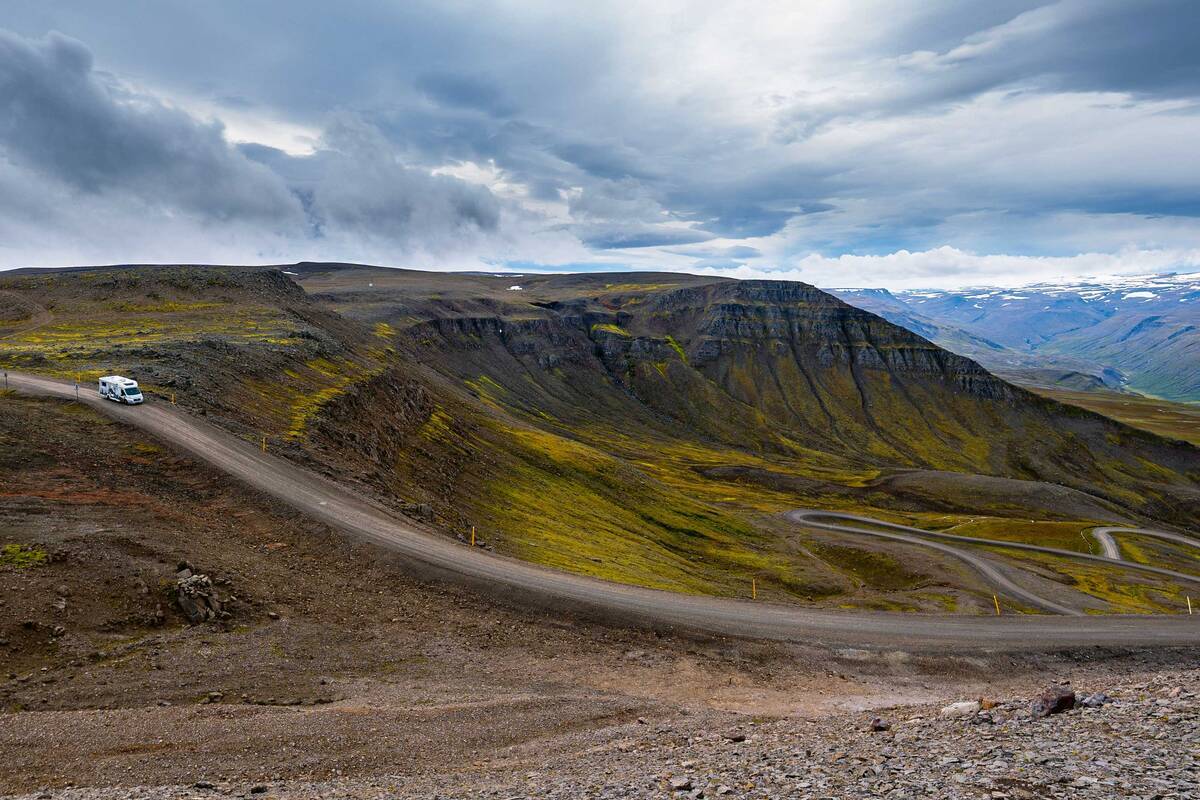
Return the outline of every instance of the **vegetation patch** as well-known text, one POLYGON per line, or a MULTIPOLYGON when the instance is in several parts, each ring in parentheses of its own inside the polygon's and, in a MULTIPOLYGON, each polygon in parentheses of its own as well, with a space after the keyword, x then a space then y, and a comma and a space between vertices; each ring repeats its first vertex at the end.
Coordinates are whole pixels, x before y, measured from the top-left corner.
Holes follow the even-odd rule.
POLYGON ((41 549, 31 546, 25 546, 15 543, 9 543, 0 547, 0 567, 15 569, 27 569, 45 564, 48 560, 48 554, 41 549))
POLYGON ((1050 571, 1062 582, 1081 592, 1109 604, 1115 613, 1187 613, 1182 588, 1165 579, 1161 580, 1147 576, 1128 574, 1116 567, 1070 561, 1049 555, 1002 548, 987 548, 1019 561, 1033 562, 1050 571))
POLYGON ((684 364, 688 364, 688 357, 682 346, 675 340, 673 336, 667 335, 666 340, 667 344, 675 351, 684 364))
POLYGON ((630 337, 630 333, 616 324, 608 323, 596 323, 591 326, 592 333, 599 332, 604 332, 626 337, 630 337))
POLYGON ((895 558, 891 555, 862 548, 821 543, 814 543, 810 547, 822 559, 847 572, 870 588, 882 591, 898 591, 916 588, 928 580, 927 576, 908 570, 895 558))

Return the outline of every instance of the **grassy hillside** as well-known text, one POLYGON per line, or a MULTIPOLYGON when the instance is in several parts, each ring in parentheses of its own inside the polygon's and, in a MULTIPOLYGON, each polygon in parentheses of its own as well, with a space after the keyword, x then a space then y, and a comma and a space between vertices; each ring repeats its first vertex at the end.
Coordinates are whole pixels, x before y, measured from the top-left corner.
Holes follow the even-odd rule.
POLYGON ((1200 404, 1176 402, 1129 393, 1121 393, 1091 389, 1084 391, 1071 391, 1062 389, 1035 387, 1034 391, 1062 402, 1091 410, 1135 427, 1150 431, 1165 438, 1185 440, 1200 447, 1200 404))
POLYGON ((309 301, 302 290, 278 270, 237 270, 180 267, 172 268, 130 268, 0 275, 0 300, 12 300, 15 311, 0 316, 0 365, 78 380, 88 387, 101 375, 116 373, 136 376, 145 392, 209 413, 240 432, 283 440, 298 438, 314 412, 353 383, 378 373, 388 358, 386 335, 345 319, 309 301))
MULTIPOLYGON (((879 608, 984 610, 990 601, 962 566, 911 547, 888 548, 794 530, 774 515, 797 505, 861 509, 897 521, 922 522, 931 511, 951 525, 978 518, 1002 525, 1037 516, 1081 531, 1093 523, 1137 516, 1169 522, 1193 519, 1200 502, 1197 451, 1019 390, 923 339, 803 284, 715 280, 683 275, 579 275, 512 278, 437 274, 332 265, 296 265, 294 280, 275 269, 168 268, 4 276, 0 290, 21 300, 21 310, 0 321, 0 364, 56 374, 119 372, 250 439, 267 435, 269 447, 364 488, 409 514, 426 503, 438 528, 465 537, 473 525, 485 545, 535 562, 615 580, 688 592, 744 596, 753 580, 766 598, 879 608)), ((1017 535, 1036 538, 1040 529, 1020 529, 1017 535)))

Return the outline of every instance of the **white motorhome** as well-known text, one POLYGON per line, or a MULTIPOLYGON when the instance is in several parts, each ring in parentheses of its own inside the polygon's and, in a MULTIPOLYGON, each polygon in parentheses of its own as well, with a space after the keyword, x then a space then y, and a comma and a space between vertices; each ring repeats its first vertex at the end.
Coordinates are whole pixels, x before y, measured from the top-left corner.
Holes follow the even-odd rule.
POLYGON ((109 376, 99 378, 98 391, 101 396, 113 401, 128 404, 139 404, 143 402, 144 398, 136 381, 120 376, 109 376))

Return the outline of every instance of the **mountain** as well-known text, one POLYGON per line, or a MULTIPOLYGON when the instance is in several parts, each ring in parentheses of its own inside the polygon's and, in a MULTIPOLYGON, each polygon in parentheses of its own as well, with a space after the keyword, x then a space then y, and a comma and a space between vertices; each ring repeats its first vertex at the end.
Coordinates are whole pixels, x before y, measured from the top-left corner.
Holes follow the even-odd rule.
MULTIPOLYGON (((1078 520, 1144 519, 1184 525, 1200 512, 1200 451, 1014 387, 971 360, 804 283, 778 281, 737 281, 676 274, 458 275, 336 264, 298 264, 283 268, 135 267, 3 275, 0 288, 15 310, 0 320, 0 365, 90 380, 110 372, 136 376, 152 398, 176 402, 224 427, 430 521, 450 535, 476 532, 491 548, 539 563, 620 581, 690 592, 736 594, 752 577, 788 597, 839 597, 848 591, 845 577, 780 530, 776 513, 799 505, 872 510, 897 520, 996 518, 1078 520)), ((915 590, 905 601, 915 608, 935 601, 915 590)))
POLYGON ((889 292, 877 289, 836 289, 833 294, 928 337, 949 349, 977 359, 988 368, 1024 382, 1038 383, 1049 378, 1048 369, 1069 374, 1063 388, 1082 388, 1090 375, 1109 389, 1122 388, 1183 402, 1200 402, 1200 274, 1170 274, 1063 283, 1042 283, 1015 289, 980 287, 950 291, 923 290, 889 292))

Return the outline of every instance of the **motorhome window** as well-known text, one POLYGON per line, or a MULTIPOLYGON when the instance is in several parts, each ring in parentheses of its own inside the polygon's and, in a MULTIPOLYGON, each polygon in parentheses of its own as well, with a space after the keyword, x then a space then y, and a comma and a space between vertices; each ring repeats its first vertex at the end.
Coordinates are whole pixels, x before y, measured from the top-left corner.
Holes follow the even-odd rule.
POLYGON ((126 388, 125 393, 128 396, 135 396, 140 394, 140 390, 135 387, 126 388))

